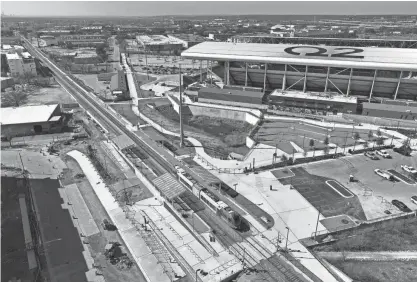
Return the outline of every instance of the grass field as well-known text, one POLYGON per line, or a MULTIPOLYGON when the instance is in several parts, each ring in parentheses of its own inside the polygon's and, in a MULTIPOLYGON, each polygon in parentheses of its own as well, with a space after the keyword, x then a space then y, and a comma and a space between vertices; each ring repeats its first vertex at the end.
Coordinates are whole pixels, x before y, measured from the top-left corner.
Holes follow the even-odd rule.
POLYGON ((395 281, 402 282, 415 282, 417 279, 417 264, 413 261, 405 262, 407 261, 374 262, 366 262, 344 261, 329 261, 341 270, 351 278, 355 281, 372 282, 391 282, 395 281))
POLYGON ((417 251, 417 220, 414 218, 404 220, 402 219, 383 222, 377 225, 367 226, 362 226, 351 231, 347 231, 337 234, 332 235, 337 242, 321 246, 314 247, 313 251, 417 251))
MULTIPOLYGON (((230 152, 234 152, 244 155, 249 151, 245 144, 245 139, 249 132, 252 126, 242 121, 201 116, 184 115, 184 126, 185 134, 195 138, 203 144, 207 153, 216 157, 227 157, 230 152)), ((179 132, 179 115, 170 106, 160 107, 155 111, 144 105, 140 105, 139 110, 145 115, 166 129, 175 132, 179 132)))

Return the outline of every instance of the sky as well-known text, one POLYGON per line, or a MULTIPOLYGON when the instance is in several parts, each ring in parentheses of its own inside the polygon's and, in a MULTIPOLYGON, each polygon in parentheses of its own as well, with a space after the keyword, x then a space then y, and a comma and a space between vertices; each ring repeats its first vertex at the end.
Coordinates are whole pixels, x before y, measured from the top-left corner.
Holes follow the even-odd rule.
POLYGON ((325 1, 321 2, 309 1, 305 2, 299 1, 278 2, 246 1, 227 2, 225 1, 211 2, 207 1, 187 1, 183 2, 165 1, 133 1, 129 2, 119 1, 45 1, 1 1, 1 10, 7 15, 28 16, 136 16, 140 17, 145 16, 172 15, 248 15, 250 14, 287 15, 368 15, 415 14, 417 10, 417 1, 403 2, 393 1, 388 2, 381 1, 361 2, 349 1, 325 1))

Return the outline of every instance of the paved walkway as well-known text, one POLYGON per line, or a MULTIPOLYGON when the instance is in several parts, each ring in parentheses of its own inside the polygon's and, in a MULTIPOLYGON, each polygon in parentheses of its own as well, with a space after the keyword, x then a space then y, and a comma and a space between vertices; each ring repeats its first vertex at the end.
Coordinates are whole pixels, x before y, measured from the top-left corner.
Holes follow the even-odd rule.
POLYGON ((317 252, 317 255, 324 258, 333 260, 338 259, 348 260, 371 261, 387 261, 406 260, 410 260, 417 261, 417 252, 414 251, 410 252, 394 252, 385 251, 381 252, 317 252))

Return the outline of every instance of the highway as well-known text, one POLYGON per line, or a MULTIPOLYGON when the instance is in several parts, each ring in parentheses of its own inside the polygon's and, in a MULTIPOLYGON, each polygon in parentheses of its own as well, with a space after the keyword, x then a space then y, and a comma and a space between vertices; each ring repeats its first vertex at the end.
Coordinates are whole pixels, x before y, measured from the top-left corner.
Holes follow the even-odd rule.
MULTIPOLYGON (((132 131, 116 116, 107 108, 105 103, 100 100, 92 93, 88 92, 71 79, 71 78, 53 63, 43 54, 30 44, 28 40, 22 37, 29 52, 33 55, 41 60, 43 64, 49 67, 54 74, 57 82, 70 92, 82 106, 86 110, 93 116, 100 121, 101 124, 109 130, 119 135, 124 134, 130 138, 144 152, 152 158, 159 168, 159 173, 168 172, 176 176, 176 170, 173 166, 177 165, 183 168, 193 176, 193 172, 153 142, 148 140, 144 140, 132 131)), ((253 267, 261 260, 253 258, 256 256, 264 259, 269 258, 273 253, 267 252, 264 245, 254 239, 244 241, 252 247, 247 249, 236 243, 232 236, 228 235, 223 237, 235 246, 231 249, 237 257, 243 259, 248 266, 253 267)), ((274 260, 276 261, 270 266, 274 269, 268 271, 277 272, 273 275, 269 274, 266 275, 269 281, 277 281, 281 282, 288 281, 308 281, 305 279, 301 279, 295 270, 291 267, 285 266, 287 261, 274 260)), ((131 71, 128 77, 128 82, 130 90, 136 90, 131 71)), ((195 277, 195 274, 189 272, 190 277, 195 277)), ((220 225, 218 230, 223 230, 220 225)), ((138 98, 131 97, 137 101, 138 98)), ((184 269, 189 269, 185 266, 184 269)))

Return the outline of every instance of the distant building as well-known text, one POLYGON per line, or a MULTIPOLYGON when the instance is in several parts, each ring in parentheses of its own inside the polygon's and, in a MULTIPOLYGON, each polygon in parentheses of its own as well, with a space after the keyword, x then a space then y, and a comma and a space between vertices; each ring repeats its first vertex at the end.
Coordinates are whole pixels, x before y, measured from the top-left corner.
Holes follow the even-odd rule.
POLYGON ((174 34, 172 35, 168 35, 168 38, 170 38, 174 40, 182 43, 184 49, 185 48, 186 49, 191 47, 197 44, 208 40, 204 37, 198 35, 190 34, 174 34))
POLYGON ((80 30, 80 32, 85 33, 101 33, 103 29, 103 27, 101 26, 85 26, 87 27, 82 27, 80 30))
MULTIPOLYGON (((379 117, 391 118, 396 119, 413 120, 417 120, 417 107, 413 106, 403 105, 385 104, 377 103, 363 103, 363 110, 362 115, 368 116, 379 117)), ((416 126, 417 128, 417 123, 416 126)))
POLYGON ((1 133, 2 138, 10 138, 18 136, 22 136, 47 133, 61 132, 63 126, 65 122, 59 103, 54 105, 29 106, 13 108, 13 107, 2 108, 1 133))
POLYGON ((66 44, 71 44, 77 47, 93 47, 106 43, 106 37, 103 35, 92 34, 86 35, 82 35, 79 34, 75 35, 61 35, 57 41, 62 42, 66 44))
POLYGON ((293 37, 295 32, 294 25, 284 25, 278 24, 276 25, 271 27, 270 32, 272 34, 274 34, 281 37, 293 37))
POLYGON ((58 45, 58 40, 55 36, 49 35, 39 36, 39 45, 42 46, 54 46, 58 45))
POLYGON ((127 94, 128 90, 126 76, 124 72, 125 71, 119 70, 116 75, 112 76, 111 78, 110 87, 113 95, 121 96, 125 96, 127 94))
POLYGON ((135 38, 139 44, 143 46, 145 50, 156 53, 161 54, 179 54, 183 47, 183 42, 178 40, 179 39, 167 37, 163 35, 140 35, 135 38))
POLYGON ((75 64, 95 64, 99 62, 100 61, 97 55, 97 54, 90 53, 92 54, 84 54, 76 53, 78 54, 74 57, 73 58, 75 64))
POLYGON ((29 73, 36 77, 37 74, 36 67, 34 59, 28 52, 23 52, 20 54, 18 53, 6 54, 7 62, 10 70, 11 76, 15 77, 24 75, 27 73, 29 73))

